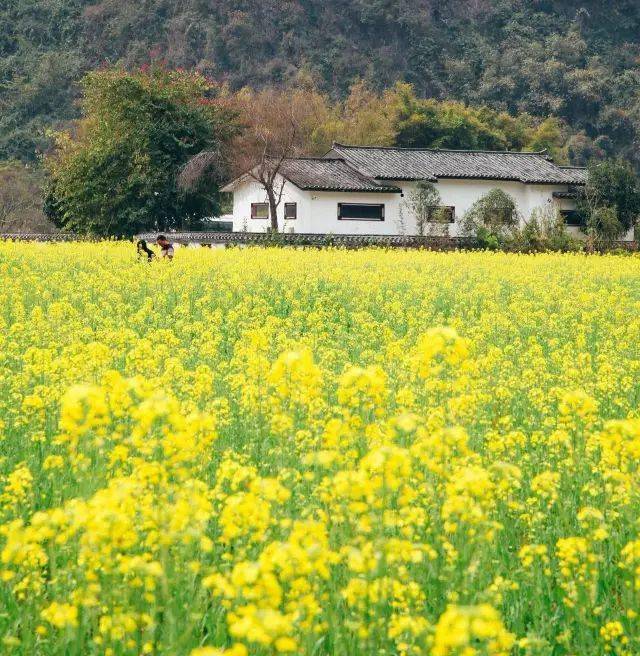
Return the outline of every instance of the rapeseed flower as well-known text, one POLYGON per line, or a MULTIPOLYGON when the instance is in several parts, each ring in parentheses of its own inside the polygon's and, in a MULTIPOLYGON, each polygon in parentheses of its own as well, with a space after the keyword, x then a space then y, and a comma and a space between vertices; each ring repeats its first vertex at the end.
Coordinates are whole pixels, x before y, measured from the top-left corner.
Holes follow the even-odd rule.
POLYGON ((135 656, 165 653, 199 656, 396 654, 404 656, 599 656, 639 654, 640 539, 637 520, 640 497, 640 426, 637 382, 640 378, 640 261, 636 257, 322 250, 183 249, 171 263, 138 264, 129 244, 115 242, 88 250, 85 244, 0 244, 0 275, 7 300, 0 317, 0 639, 4 650, 17 656, 135 656))

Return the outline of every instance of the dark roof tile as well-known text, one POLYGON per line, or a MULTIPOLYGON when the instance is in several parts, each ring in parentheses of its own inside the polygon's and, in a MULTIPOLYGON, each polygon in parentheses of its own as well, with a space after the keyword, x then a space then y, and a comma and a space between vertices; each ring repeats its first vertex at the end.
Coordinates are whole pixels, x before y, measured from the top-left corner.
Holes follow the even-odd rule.
POLYGON ((487 151, 465 151, 397 148, 391 147, 367 147, 349 146, 336 143, 326 157, 341 157, 365 175, 381 180, 426 180, 435 181, 440 178, 484 179, 514 181, 532 184, 561 184, 584 185, 586 180, 586 170, 581 168, 562 167, 555 164, 543 153, 530 153, 487 151))
POLYGON ((352 167, 341 158, 328 158, 293 158, 285 160, 282 164, 280 171, 285 178, 303 190, 329 191, 354 191, 388 193, 400 193, 400 189, 394 186, 380 184, 352 167))

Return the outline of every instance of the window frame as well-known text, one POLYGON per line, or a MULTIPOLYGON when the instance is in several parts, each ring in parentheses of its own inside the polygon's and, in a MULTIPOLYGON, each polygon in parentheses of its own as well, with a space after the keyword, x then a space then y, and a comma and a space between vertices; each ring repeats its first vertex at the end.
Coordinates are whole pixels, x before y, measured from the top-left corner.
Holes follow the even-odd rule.
POLYGON ((297 215, 297 202, 287 202, 285 203, 284 204, 284 220, 287 221, 292 221, 297 220, 298 216, 297 215), (291 208, 292 206, 294 209, 294 216, 292 217, 288 217, 287 214, 287 208, 291 208))
POLYGON ((432 205, 427 208, 429 212, 429 217, 427 220, 428 223, 443 223, 454 224, 456 219, 455 206, 437 205, 432 205), (439 222, 431 219, 431 212, 438 210, 445 210, 449 213, 449 217, 448 221, 439 222))
POLYGON ((385 221, 385 203, 365 203, 343 202, 337 202, 337 219, 340 221, 354 221, 377 222, 377 223, 385 221), (375 207, 379 207, 381 210, 381 218, 370 218, 364 217, 360 218, 356 217, 343 217, 342 214, 343 206, 375 207))
POLYGON ((252 220, 269 220, 269 216, 270 212, 269 207, 269 202, 252 202, 251 205, 250 215, 252 220), (258 216, 254 216, 254 209, 258 206, 266 206, 266 217, 258 216))
POLYGON ((577 209, 561 209, 559 211, 562 218, 565 226, 570 227, 581 228, 585 226, 580 220, 579 213, 577 209), (577 218, 577 222, 571 222, 568 220, 569 216, 577 218))

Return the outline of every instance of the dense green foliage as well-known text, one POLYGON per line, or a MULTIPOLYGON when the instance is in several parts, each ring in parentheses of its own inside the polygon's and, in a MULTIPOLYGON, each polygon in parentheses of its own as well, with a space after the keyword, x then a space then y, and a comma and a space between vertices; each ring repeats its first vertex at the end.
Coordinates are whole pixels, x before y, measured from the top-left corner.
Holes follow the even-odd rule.
MULTIPOLYGON (((370 82, 360 80, 351 85, 344 100, 335 100, 308 82, 275 89, 271 87, 258 92, 247 87, 226 96, 241 116, 241 123, 249 127, 258 120, 264 125, 271 121, 258 115, 257 109, 273 104, 284 105, 290 112, 294 108, 298 127, 297 150, 307 154, 324 155, 331 147, 333 141, 352 144, 386 146, 500 150, 546 150, 561 163, 568 160, 572 134, 568 126, 557 117, 541 118, 521 111, 517 116, 485 106, 475 107, 453 100, 420 99, 413 84, 399 82, 379 92, 370 82)), ((274 112, 278 117, 284 114, 281 110, 274 112)))
MULTIPOLYGON (((617 0, 605 4, 596 0, 356 0, 346 3, 335 0, 293 0, 289 2, 231 2, 227 0, 148 0, 140 4, 124 0, 6 0, 0 4, 0 158, 33 158, 38 150, 48 147, 47 128, 78 115, 74 100, 82 74, 107 62, 131 67, 161 57, 171 66, 193 68, 228 81, 234 88, 313 79, 321 91, 343 99, 353 81, 363 76, 381 90, 401 79, 413 84, 419 97, 462 100, 469 105, 562 119, 575 131, 567 148, 573 163, 585 163, 592 155, 616 154, 639 160, 632 146, 640 128, 637 61, 640 50, 640 9, 634 0, 617 0)), ((404 144, 416 140, 410 120, 402 134, 404 144)), ((477 146, 494 146, 495 140, 488 134, 477 146)), ((446 145, 460 143, 456 136, 447 139, 446 145)))
POLYGON ((47 213, 57 226, 77 232, 101 235, 132 235, 144 229, 179 227, 194 229, 202 218, 216 214, 219 208, 218 187, 209 180, 206 185, 186 191, 179 187, 175 178, 181 166, 202 150, 219 148, 230 135, 231 121, 225 110, 209 97, 211 85, 202 75, 168 71, 160 67, 129 73, 116 69, 107 69, 90 74, 83 79, 83 117, 76 127, 75 134, 60 133, 56 154, 46 160, 51 178, 46 205, 47 213))
POLYGON ((582 205, 592 212, 596 209, 608 208, 613 210, 620 225, 620 232, 626 232, 635 224, 640 214, 640 188, 638 176, 627 162, 616 160, 609 160, 589 167, 588 178, 582 205))
POLYGON ((562 160, 567 159, 568 137, 566 127, 559 119, 552 117, 542 120, 522 111, 516 118, 505 111, 494 110, 485 106, 479 108, 467 106, 459 101, 426 99, 416 98, 415 87, 404 84, 394 86, 392 97, 396 98, 395 106, 394 140, 396 145, 406 147, 427 147, 457 149, 502 150, 549 150, 552 155, 562 160))

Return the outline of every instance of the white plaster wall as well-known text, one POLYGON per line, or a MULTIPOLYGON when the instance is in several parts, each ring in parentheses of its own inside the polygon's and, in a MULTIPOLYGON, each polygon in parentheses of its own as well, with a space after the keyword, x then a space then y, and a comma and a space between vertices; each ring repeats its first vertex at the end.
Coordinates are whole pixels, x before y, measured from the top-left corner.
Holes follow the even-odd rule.
MULTIPOLYGON (((301 190, 290 182, 285 181, 282 199, 278 209, 278 222, 280 230, 302 233, 341 234, 379 234, 383 235, 406 234, 410 235, 417 234, 416 221, 409 208, 410 195, 416 188, 415 182, 385 181, 402 189, 402 194, 389 194, 341 192, 314 192, 301 190), (338 202, 367 203, 385 203, 385 221, 337 220, 338 202), (296 202, 298 218, 283 225, 284 205, 288 202, 296 202)), ((523 221, 529 219, 534 209, 573 209, 574 201, 553 199, 553 191, 567 191, 567 185, 527 185, 516 182, 442 179, 435 185, 440 194, 442 205, 455 207, 456 221, 449 225, 449 235, 456 236, 461 235, 461 222, 464 215, 478 199, 493 189, 498 188, 509 194, 515 201, 523 221)), ((265 232, 271 224, 268 220, 251 219, 251 202, 267 202, 266 192, 259 184, 250 179, 239 184, 234 192, 233 231, 265 232)), ((578 229, 568 228, 572 234, 580 235, 578 229)), ((633 230, 624 239, 633 240, 633 230)))
MULTIPOLYGON (((553 208, 554 204, 553 191, 566 191, 567 186, 527 185, 516 182, 486 180, 466 180, 442 179, 434 185, 440 194, 442 205, 455 207, 456 222, 449 227, 450 235, 456 236, 461 234, 461 225, 464 214, 470 209, 475 202, 490 191, 497 188, 510 195, 514 200, 523 221, 530 217, 534 209, 553 208)), ((416 183, 399 183, 403 190, 404 199, 409 200, 411 193, 415 191, 416 183)), ((415 229, 415 217, 411 217, 414 231, 415 229)))
MULTIPOLYGON (((399 234, 396 222, 398 215, 398 206, 401 199, 399 193, 390 194, 338 192, 314 192, 301 190, 290 182, 285 181, 282 199, 278 209, 278 223, 280 230, 299 233, 342 234, 379 234, 388 235, 399 234), (364 203, 383 203, 385 207, 385 221, 338 220, 338 206, 339 202, 364 203), (284 205, 288 202, 297 202, 297 220, 284 222, 284 205)), ((264 232, 271 226, 268 220, 251 219, 251 203, 260 202, 267 202, 266 192, 259 184, 252 180, 240 182, 234 191, 233 231, 264 232)))
POLYGON ((367 235, 373 234, 380 235, 394 235, 401 234, 397 222, 399 214, 399 204, 401 200, 400 193, 370 193, 310 192, 309 212, 304 225, 300 232, 367 235), (348 219, 338 219, 338 204, 342 203, 385 204, 384 221, 348 219))
MULTIPOLYGON (((266 191, 260 184, 251 179, 245 179, 236 186, 233 193, 233 232, 243 231, 250 232, 266 232, 271 225, 269 219, 251 219, 251 203, 257 203, 268 202, 266 191)), ((298 216, 302 214, 303 208, 308 202, 308 195, 292 184, 285 180, 282 198, 278 210, 278 220, 279 230, 283 229, 284 204, 288 202, 298 202, 298 216)), ((290 221, 284 229, 293 226, 298 221, 290 221)), ((279 185, 283 183, 281 178, 275 183, 279 185)), ((303 232, 296 228, 294 232, 303 232)))

